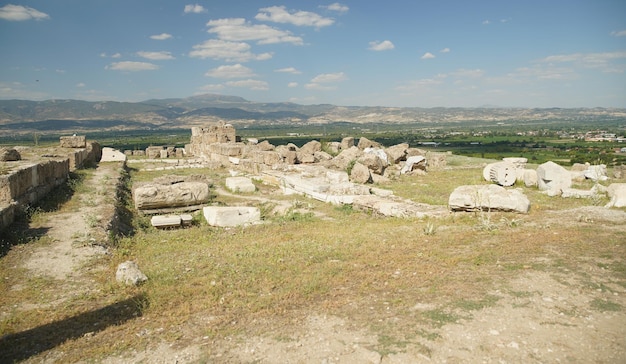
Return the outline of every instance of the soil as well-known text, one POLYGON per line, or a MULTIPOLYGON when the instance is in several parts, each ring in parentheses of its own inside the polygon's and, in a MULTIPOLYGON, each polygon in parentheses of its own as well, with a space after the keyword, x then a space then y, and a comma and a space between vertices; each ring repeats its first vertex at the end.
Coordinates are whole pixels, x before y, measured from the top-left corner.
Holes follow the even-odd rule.
MULTIPOLYGON (((301 318, 287 325, 267 321, 264 335, 238 335, 215 341, 201 335, 182 347, 167 343, 127 352, 120 357, 104 358, 103 363, 178 363, 201 362, 250 363, 540 363, 626 363, 626 287, 617 283, 594 257, 582 269, 586 275, 574 274, 566 269, 547 272, 525 267, 515 279, 502 282, 489 293, 495 304, 471 310, 458 310, 458 319, 445 323, 408 343, 397 343, 387 351, 375 350, 381 339, 367 329, 369 321, 398 321, 391 304, 385 317, 367 317, 366 311, 357 321, 347 317, 329 316, 314 312, 303 312, 301 318), (603 307, 603 301, 615 303, 603 307)), ((47 227, 50 244, 33 250, 31 255, 22 265, 36 275, 45 275, 65 281, 65 296, 90 289, 91 283, 87 277, 85 263, 100 259, 108 253, 98 242, 103 236, 102 228, 112 219, 113 208, 110 189, 119 171, 118 164, 101 164, 86 183, 99 189, 99 193, 87 192, 73 196, 85 202, 78 211, 58 213, 42 223, 47 227)), ((553 221, 566 222, 584 218, 608 223, 608 228, 624 229, 626 214, 620 210, 607 210, 599 206, 556 213, 553 221)), ((61 354, 53 348, 44 354, 29 358, 26 362, 54 362, 61 354)), ((416 312, 440 308, 432 303, 415 301, 412 309, 416 312)), ((188 329, 193 332, 195 323, 191 319, 188 329)), ((98 269, 96 264, 90 264, 88 269, 98 269)))

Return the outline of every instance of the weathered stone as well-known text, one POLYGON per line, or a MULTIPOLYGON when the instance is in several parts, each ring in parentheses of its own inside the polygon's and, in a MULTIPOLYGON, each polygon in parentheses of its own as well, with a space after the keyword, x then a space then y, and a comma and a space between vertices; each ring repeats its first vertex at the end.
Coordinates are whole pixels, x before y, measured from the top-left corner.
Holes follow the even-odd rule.
POLYGON ((136 208, 140 210, 193 206, 203 204, 209 201, 210 197, 208 184, 201 182, 182 182, 170 185, 150 184, 145 184, 134 189, 133 195, 136 208))
POLYGON ((256 192, 256 188, 251 179, 247 177, 227 177, 225 183, 227 188, 233 192, 248 193, 256 192))
POLYGON ((607 168, 606 165, 602 164, 600 165, 591 165, 584 171, 584 175, 586 179, 590 179, 594 181, 604 181, 608 180, 607 172, 607 168))
POLYGON ((75 135, 71 136, 61 136, 60 139, 60 146, 64 148, 85 148, 86 146, 86 137, 84 136, 80 136, 75 135))
POLYGON ((263 163, 266 165, 271 166, 276 165, 282 162, 283 159, 279 153, 274 151, 263 151, 259 153, 261 153, 263 157, 263 163))
POLYGON ((344 150, 343 150, 332 160, 332 164, 337 168, 345 170, 351 162, 357 159, 361 154, 362 156, 362 151, 357 147, 353 146, 349 148, 344 150))
POLYGON ((420 156, 414 156, 408 157, 405 163, 400 172, 401 174, 405 174, 411 172, 416 169, 426 170, 425 169, 426 163, 426 159, 424 156, 418 155, 420 156))
POLYGON ((136 263, 132 261, 126 261, 118 265, 116 273, 116 279, 117 281, 126 285, 133 285, 135 286, 144 282, 148 279, 146 275, 141 271, 136 263))
POLYGON ((158 228, 167 228, 180 227, 182 223, 181 217, 178 215, 157 215, 151 217, 151 226, 158 228))
POLYGON ((610 202, 605 207, 626 207, 626 183, 613 183, 608 186, 607 191, 608 197, 610 198, 610 202))
POLYGON ((0 161, 17 161, 21 160, 21 156, 19 152, 14 148, 0 148, 0 161))
POLYGON ((370 140, 369 139, 365 137, 360 137, 359 140, 357 147, 362 150, 366 149, 367 148, 381 148, 381 144, 377 142, 370 140))
MULTIPOLYGON (((370 171, 368 167, 364 165, 357 161, 352 168, 350 175, 351 180, 356 183, 371 183, 372 179, 370 171)), ((371 156, 375 158, 375 156, 371 156)))
POLYGON ((318 162, 329 161, 333 159, 333 156, 323 151, 317 151, 319 152, 315 152, 314 155, 315 162, 318 162))
POLYGON ((493 184, 488 185, 467 185, 457 187, 451 194, 449 198, 449 206, 452 211, 474 211, 483 210, 513 212, 528 213, 530 206, 530 201, 523 193, 516 189, 510 189, 508 190, 503 187, 493 184))
POLYGON ((318 152, 322 150, 322 146, 320 142, 316 140, 312 140, 303 145, 299 150, 301 153, 313 155, 316 152, 318 152))
POLYGON ((547 191, 554 195, 558 195, 564 189, 571 188, 572 182, 572 178, 570 172, 561 166, 551 161, 549 161, 537 167, 537 172, 538 188, 543 191, 547 191))
POLYGON ((354 137, 344 137, 341 142, 340 145, 340 149, 342 150, 346 150, 351 148, 355 146, 355 141, 354 137))
POLYGON ((338 154, 340 152, 341 148, 341 143, 339 142, 328 142, 326 146, 327 150, 330 152, 334 154, 338 154))
POLYGON ((511 163, 506 161, 494 163, 489 164, 484 168, 483 173, 483 177, 487 180, 498 184, 502 186, 512 186, 517 179, 516 169, 515 165, 511 163))
POLYGON ((445 207, 414 203, 408 200, 392 199, 388 197, 376 195, 360 195, 353 198, 353 205, 356 209, 372 211, 380 215, 391 217, 410 218, 438 217, 449 214, 445 207))
POLYGON ((528 159, 523 157, 505 157, 507 158, 503 158, 503 161, 511 164, 517 169, 525 169, 528 161, 528 159))
POLYGON ((163 147, 161 146, 150 146, 145 149, 145 154, 148 158, 153 159, 162 157, 161 156, 161 150, 163 150, 163 147))
POLYGON ((523 172, 523 181, 526 187, 532 187, 537 186, 538 182, 537 171, 532 169, 524 169, 523 172))
POLYGON ((233 227, 260 222, 260 210, 255 207, 245 207, 235 206, 231 207, 221 206, 210 206, 203 209, 204 216, 209 225, 221 227, 233 227))
POLYGON ((407 149, 409 148, 409 144, 405 143, 401 143, 390 147, 385 149, 385 153, 387 154, 387 159, 389 163, 393 164, 397 164, 401 161, 405 161, 407 156, 406 155, 407 149))
POLYGON ((298 161, 298 162, 307 164, 314 163, 316 162, 315 158, 313 154, 305 153, 299 151, 297 152, 296 153, 296 157, 298 161))
POLYGON ((103 162, 122 162, 127 160, 127 156, 123 153, 119 151, 109 147, 105 147, 103 148, 102 149, 102 156, 100 161, 103 162))
POLYGON ((385 161, 381 160, 379 156, 375 154, 371 153, 365 153, 357 159, 358 163, 364 165, 372 172, 377 174, 382 175, 387 164, 385 161))
POLYGON ((262 151, 271 151, 275 150, 276 147, 266 140, 263 141, 257 144, 257 148, 262 151))

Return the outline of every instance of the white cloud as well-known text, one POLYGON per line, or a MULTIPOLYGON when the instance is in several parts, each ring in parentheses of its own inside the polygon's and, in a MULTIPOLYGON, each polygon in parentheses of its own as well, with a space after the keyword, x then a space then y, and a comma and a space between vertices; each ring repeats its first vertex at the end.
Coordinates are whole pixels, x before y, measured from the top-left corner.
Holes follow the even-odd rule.
POLYGON ((391 50, 395 48, 394 44, 390 41, 389 40, 385 40, 381 42, 379 41, 375 41, 369 42, 369 50, 378 51, 380 51, 391 50))
POLYGON ((158 66, 150 63, 144 62, 125 61, 121 62, 114 62, 104 68, 108 70, 131 71, 136 71, 155 70, 159 68, 158 66))
POLYGON ((233 65, 225 65, 209 70, 205 75, 205 76, 217 78, 247 78, 256 76, 251 69, 240 64, 233 65))
POLYGON ((194 50, 189 53, 190 57, 205 59, 208 58, 217 60, 222 59, 229 62, 245 62, 253 60, 266 60, 272 58, 272 53, 253 54, 250 50, 251 46, 244 42, 233 42, 215 39, 211 39, 200 44, 192 46, 194 50))
POLYGON ((444 48, 441 50, 440 49, 440 53, 449 53, 451 51, 450 48, 446 48, 448 47, 444 48))
POLYGON ((0 19, 12 21, 38 20, 48 19, 51 17, 47 14, 30 7, 19 5, 8 4, 0 8, 0 19))
POLYGON ((610 33, 612 36, 621 37, 626 36, 626 30, 622 30, 620 31, 614 31, 610 33))
POLYGON ((489 20, 485 20, 481 23, 484 25, 487 25, 491 23, 489 20))
POLYGON ((290 32, 278 29, 265 25, 253 25, 242 18, 228 18, 224 19, 212 20, 206 24, 209 28, 208 32, 215 34, 222 40, 233 41, 246 41, 253 40, 260 44, 265 44, 288 43, 299 45, 303 45, 303 38, 292 35, 290 32))
POLYGON ((153 52, 145 51, 140 51, 136 53, 138 56, 151 60, 171 60, 175 59, 170 52, 164 51, 153 52))
POLYGON ((233 81, 226 82, 226 86, 245 88, 252 90, 262 91, 269 90, 269 86, 267 82, 258 80, 250 79, 247 80, 233 81))
POLYGON ((327 6, 321 6, 321 7, 331 11, 335 11, 340 13, 344 13, 348 11, 349 11, 349 7, 345 5, 338 3, 334 3, 327 6))
POLYGON ((337 88, 331 84, 342 81, 347 80, 346 75, 342 72, 337 72, 339 73, 334 73, 320 74, 313 78, 310 82, 304 86, 306 89, 315 90, 320 90, 322 91, 333 90, 337 88))
POLYGON ((337 72, 339 73, 334 73, 320 74, 315 77, 311 80, 311 83, 331 83, 343 81, 347 79, 346 75, 342 72, 337 72))
POLYGON ((66 72, 66 70, 60 69, 56 69, 55 72, 59 74, 65 74, 66 72))
POLYGON ((259 13, 254 18, 261 21, 269 21, 279 23, 296 25, 297 26, 313 26, 319 28, 332 25, 335 21, 331 18, 325 18, 316 13, 305 11, 294 11, 290 12, 286 10, 285 6, 273 6, 259 9, 259 13))
POLYGON ((586 68, 599 69, 603 72, 616 73, 622 73, 626 71, 626 65, 622 62, 617 64, 615 61, 626 59, 626 51, 618 51, 616 52, 592 53, 580 53, 557 55, 549 56, 539 60, 539 63, 545 63, 549 64, 560 63, 571 63, 586 68))
POLYGON ((436 56, 429 52, 427 52, 420 58, 423 59, 432 59, 436 57, 436 56))
POLYGON ((122 57, 123 56, 119 53, 114 53, 116 54, 111 55, 111 58, 113 58, 117 59, 122 57))
POLYGON ((288 67, 286 68, 277 69, 273 72, 285 73, 296 74, 301 74, 301 71, 300 71, 293 67, 288 67))
POLYGON ((415 80, 411 80, 407 81, 396 87, 396 90, 407 92, 423 91, 424 90, 442 84, 445 79, 447 78, 447 74, 438 74, 431 78, 415 80))
POLYGON ((75 85, 75 86, 79 88, 83 88, 87 86, 86 85, 85 83, 79 83, 75 85))
POLYGON ((151 39, 156 40, 164 40, 171 39, 173 36, 171 34, 165 33, 160 33, 162 34, 154 35, 150 36, 151 39))
POLYGON ((184 13, 197 13, 195 14, 202 13, 207 12, 207 11, 202 5, 196 4, 192 4, 194 5, 185 5, 184 9, 184 13))
POLYGON ((485 73, 486 72, 480 69, 459 69, 451 73, 452 77, 453 76, 465 78, 478 78, 482 77, 485 73))
POLYGON ((293 88, 298 87, 298 83, 296 82, 291 82, 286 85, 290 88, 293 88))

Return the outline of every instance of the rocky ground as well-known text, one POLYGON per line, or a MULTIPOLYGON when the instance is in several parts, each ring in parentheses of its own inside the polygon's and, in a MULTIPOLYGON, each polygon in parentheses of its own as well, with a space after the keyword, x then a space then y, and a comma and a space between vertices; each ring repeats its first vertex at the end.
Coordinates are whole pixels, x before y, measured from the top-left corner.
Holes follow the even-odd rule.
MULTIPOLYGON (((359 317, 345 317, 317 312, 303 312, 289 324, 267 321, 264 335, 236 334, 217 340, 200 335, 183 346, 165 341, 150 347, 129 348, 120 355, 101 359, 105 363, 180 363, 203 362, 246 363, 581 363, 626 363, 626 289, 624 279, 605 267, 615 263, 615 259, 604 259, 590 254, 590 258, 580 257, 585 262, 576 273, 562 267, 546 271, 533 269, 532 265, 523 268, 515 279, 502 279, 489 294, 490 304, 483 307, 460 308, 447 314, 454 320, 444 320, 441 325, 409 343, 396 343, 393 350, 382 352, 374 349, 382 339, 368 329, 369 321, 391 322, 401 320, 405 312, 395 312, 391 303, 385 316, 368 316, 368 307, 363 307, 359 317)), ((107 263, 107 249, 100 245, 103 222, 111 219, 114 210, 111 196, 119 170, 118 164, 101 164, 85 183, 94 187, 71 197, 81 201, 81 208, 75 211, 50 214, 40 225, 46 227, 50 243, 36 248, 19 246, 27 251, 19 269, 27 269, 32 277, 43 276, 63 283, 54 302, 25 303, 16 307, 0 306, 0 320, 8 319, 10 310, 31 310, 39 307, 60 305, 71 296, 76 296, 95 288, 88 270, 103 269, 107 263)), ((558 212, 547 223, 575 223, 581 219, 593 219, 599 228, 616 229, 626 235, 626 213, 621 210, 608 210, 601 207, 558 212)), ((63 362, 64 353, 51 347, 34 353, 5 359, 29 362, 63 362)), ((412 312, 417 313, 441 308, 438 304, 416 300, 412 305, 412 312)), ((551 253, 537 259, 537 264, 558 263, 560 249, 555 245, 551 253)), ((192 332, 203 318, 189 318, 188 329, 192 332)), ((90 340, 88 334, 73 340, 90 340)), ((8 336, 3 336, 0 341, 14 340, 8 336)), ((617 260, 624 268, 624 256, 617 260)), ((20 290, 19 286, 12 285, 9 290, 20 290)))

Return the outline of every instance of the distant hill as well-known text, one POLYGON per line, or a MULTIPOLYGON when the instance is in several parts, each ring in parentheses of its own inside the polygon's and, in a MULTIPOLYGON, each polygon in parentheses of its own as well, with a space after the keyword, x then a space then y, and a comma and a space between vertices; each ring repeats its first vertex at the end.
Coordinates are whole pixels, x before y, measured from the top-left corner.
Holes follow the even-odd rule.
POLYGON ((533 120, 587 120, 592 121, 596 118, 620 118, 626 120, 626 110, 597 108, 562 109, 558 108, 541 109, 484 107, 478 108, 417 108, 338 106, 329 104, 311 105, 302 105, 288 102, 274 103, 253 102, 240 97, 215 94, 207 94, 177 99, 153 99, 140 102, 118 102, 110 101, 92 102, 77 100, 53 100, 39 101, 17 100, 0 100, 0 133, 38 131, 61 131, 129 129, 182 128, 220 121, 241 125, 250 124, 318 124, 339 122, 358 123, 429 123, 478 121, 499 122, 533 120))

